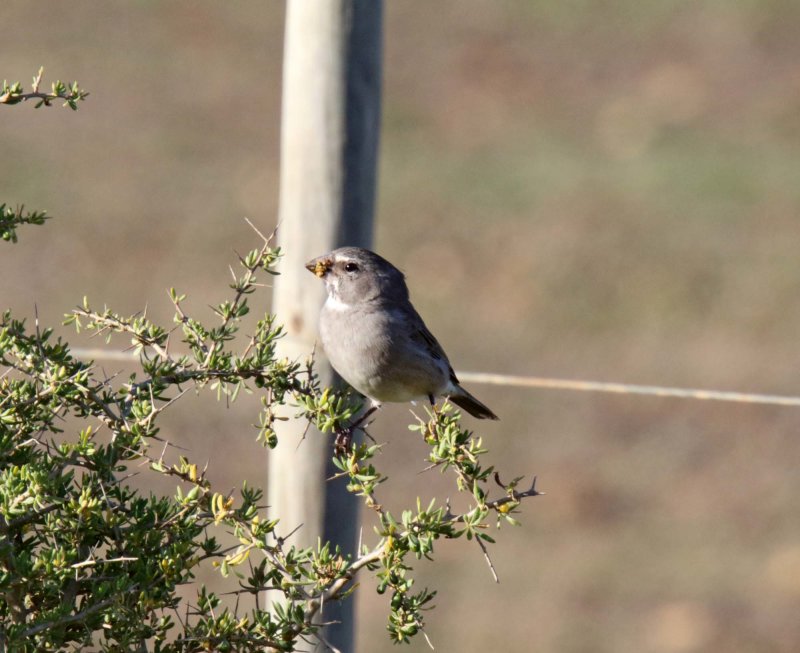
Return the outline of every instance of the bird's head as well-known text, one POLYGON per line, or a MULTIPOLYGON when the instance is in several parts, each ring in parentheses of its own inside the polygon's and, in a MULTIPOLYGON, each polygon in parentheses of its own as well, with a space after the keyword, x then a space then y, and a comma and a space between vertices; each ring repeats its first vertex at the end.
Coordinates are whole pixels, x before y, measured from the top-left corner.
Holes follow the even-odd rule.
POLYGON ((328 295, 344 305, 351 305, 363 302, 378 301, 399 301, 408 299, 408 292, 402 272, 380 256, 369 250, 357 247, 343 247, 309 261, 305 267, 325 282, 328 295))

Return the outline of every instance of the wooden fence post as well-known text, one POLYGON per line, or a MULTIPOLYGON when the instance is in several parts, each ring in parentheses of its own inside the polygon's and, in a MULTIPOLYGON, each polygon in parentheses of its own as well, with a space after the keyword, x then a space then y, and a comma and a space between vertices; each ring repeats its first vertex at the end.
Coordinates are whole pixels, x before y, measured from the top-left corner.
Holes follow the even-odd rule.
MULTIPOLYGON (((274 288, 273 311, 286 328, 287 336, 280 342, 280 355, 303 360, 312 352, 317 338, 317 320, 324 297, 323 285, 303 268, 307 260, 345 244, 370 247, 372 238, 380 116, 382 29, 383 0, 288 0, 284 48, 280 198, 278 240, 285 253, 274 288)), ((315 546, 320 537, 353 552, 358 534, 358 505, 340 485, 325 483, 332 451, 331 439, 311 430, 300 443, 306 425, 297 421, 282 422, 277 429, 279 444, 270 454, 268 476, 268 501, 272 515, 281 519, 279 531, 283 535, 302 524, 290 541, 298 547, 315 546)), ((348 602, 326 606, 322 620, 340 623, 327 629, 325 638, 344 653, 353 651, 353 604, 348 602)), ((333 383, 333 373, 318 348, 316 369, 324 384, 333 383)))

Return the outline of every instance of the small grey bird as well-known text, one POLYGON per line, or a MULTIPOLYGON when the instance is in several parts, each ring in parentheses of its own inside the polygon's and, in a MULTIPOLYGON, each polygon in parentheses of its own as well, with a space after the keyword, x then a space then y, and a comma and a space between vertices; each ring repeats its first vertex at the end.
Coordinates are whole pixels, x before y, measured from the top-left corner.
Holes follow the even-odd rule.
POLYGON ((475 417, 481 419, 499 419, 490 409, 461 387, 442 347, 428 329, 411 303, 404 275, 388 261, 369 250, 356 247, 343 247, 307 262, 306 268, 324 281, 328 296, 321 312, 319 327, 322 343, 333 368, 353 387, 372 401, 373 409, 385 402, 405 402, 427 397, 433 405, 437 396, 445 396, 475 417))

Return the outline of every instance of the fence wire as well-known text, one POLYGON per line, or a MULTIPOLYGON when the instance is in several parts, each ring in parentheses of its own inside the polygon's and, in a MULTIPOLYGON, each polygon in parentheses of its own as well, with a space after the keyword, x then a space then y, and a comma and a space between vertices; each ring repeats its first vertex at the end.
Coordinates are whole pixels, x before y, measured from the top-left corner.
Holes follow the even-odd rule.
MULTIPOLYGON (((790 406, 800 406, 800 397, 790 396, 690 388, 686 388, 566 379, 480 372, 458 371, 456 376, 463 382, 511 387, 550 389, 572 391, 631 394, 699 400, 790 406)), ((132 362, 139 359, 134 353, 97 348, 91 349, 75 348, 71 350, 76 357, 92 360, 127 361, 132 362)))

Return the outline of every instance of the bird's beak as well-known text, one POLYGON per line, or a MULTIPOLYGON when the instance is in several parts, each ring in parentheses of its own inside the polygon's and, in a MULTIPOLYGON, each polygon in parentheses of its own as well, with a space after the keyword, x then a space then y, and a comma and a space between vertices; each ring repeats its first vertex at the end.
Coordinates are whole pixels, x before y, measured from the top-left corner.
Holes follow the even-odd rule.
POLYGON ((331 260, 324 257, 319 257, 309 261, 305 266, 309 271, 315 274, 318 278, 323 278, 332 264, 331 260))

